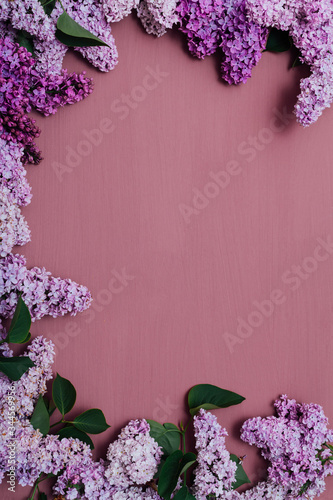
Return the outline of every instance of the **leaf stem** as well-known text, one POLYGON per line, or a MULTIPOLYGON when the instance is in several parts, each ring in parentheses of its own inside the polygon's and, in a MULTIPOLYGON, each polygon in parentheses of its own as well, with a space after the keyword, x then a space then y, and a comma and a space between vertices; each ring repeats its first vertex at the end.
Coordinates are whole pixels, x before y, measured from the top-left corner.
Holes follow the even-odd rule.
POLYGON ((54 427, 62 423, 66 423, 65 422, 62 418, 61 420, 51 425, 50 424, 50 428, 54 427))

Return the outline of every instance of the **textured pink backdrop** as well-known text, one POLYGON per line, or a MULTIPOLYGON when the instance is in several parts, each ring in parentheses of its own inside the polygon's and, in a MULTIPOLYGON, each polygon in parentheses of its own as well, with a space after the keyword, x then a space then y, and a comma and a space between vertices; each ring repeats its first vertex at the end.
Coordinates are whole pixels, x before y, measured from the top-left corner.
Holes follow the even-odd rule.
MULTIPOLYGON (((32 231, 32 242, 20 251, 27 256, 29 266, 44 266, 58 276, 69 277, 89 287, 96 301, 93 311, 74 318, 44 319, 34 325, 33 334, 43 334, 57 342, 59 352, 54 369, 72 381, 78 390, 78 409, 102 407, 112 428, 95 439, 99 456, 105 453, 109 441, 130 418, 144 417, 176 422, 184 417, 185 393, 196 383, 212 383, 237 392, 248 398, 241 406, 218 411, 219 420, 230 431, 229 448, 235 453, 248 455, 244 466, 253 482, 263 478, 265 465, 256 451, 239 440, 240 423, 248 417, 272 414, 272 400, 283 393, 305 402, 321 403, 333 426, 332 373, 332 298, 333 254, 320 261, 313 258, 318 238, 333 237, 332 167, 333 147, 333 112, 327 111, 317 124, 305 130, 284 114, 284 122, 274 117, 293 108, 302 69, 289 70, 290 56, 265 54, 248 84, 236 88, 223 85, 218 78, 218 62, 213 58, 198 62, 186 54, 182 38, 174 32, 158 40, 146 35, 131 17, 114 27, 121 62, 111 74, 100 74, 74 55, 65 58, 69 69, 84 70, 95 79, 95 91, 86 101, 62 110, 55 117, 37 119, 43 131, 39 141, 45 160, 39 167, 29 167, 28 177, 33 187, 33 203, 24 211, 32 231), (224 334, 237 334, 237 318, 257 320, 255 302, 267 300, 275 289, 280 290, 280 304, 230 353, 224 334), (194 189, 213 195, 185 221, 180 205, 193 206, 194 189), (211 184, 211 174, 234 168, 228 184, 218 192, 211 184), (102 126, 110 131, 89 136, 97 144, 89 147, 85 133, 102 126), (138 101, 121 108, 118 99, 132 93, 138 101), (297 281, 292 266, 303 265, 309 271, 297 281), (124 270, 131 279, 122 283, 113 278, 124 270), (68 148, 79 149, 81 157, 67 158, 68 148), (66 166, 60 182, 54 161, 66 166), (159 70, 157 80, 145 75, 159 70)), ((12 496, 2 486, 1 498, 26 498, 29 490, 20 489, 12 496)), ((333 479, 321 499, 332 499, 333 479)))

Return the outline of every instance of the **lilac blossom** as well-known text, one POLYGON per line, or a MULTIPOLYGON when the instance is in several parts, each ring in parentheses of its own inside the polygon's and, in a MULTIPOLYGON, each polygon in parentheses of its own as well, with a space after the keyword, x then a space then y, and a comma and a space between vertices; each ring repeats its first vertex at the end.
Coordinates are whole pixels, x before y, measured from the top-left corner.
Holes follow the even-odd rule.
POLYGON ((329 0, 290 0, 283 2, 276 0, 271 1, 263 0, 245 0, 251 20, 268 27, 272 26, 285 31, 289 31, 295 45, 299 49, 301 61, 309 65, 311 70, 311 75, 301 81, 301 91, 295 109, 296 118, 303 126, 307 126, 315 122, 322 113, 325 108, 329 107, 333 99, 333 3, 329 0))
POLYGON ((194 418, 194 429, 198 454, 197 459, 198 465, 195 470, 194 489, 194 494, 197 500, 205 500, 208 496, 213 495, 217 498, 233 499, 235 496, 232 490, 232 485, 235 481, 235 476, 237 468, 237 464, 230 459, 230 455, 226 448, 225 439, 227 435, 227 431, 218 424, 216 416, 201 408, 198 413, 194 418))
POLYGON ((109 484, 123 490, 131 486, 138 484, 144 484, 153 479, 161 459, 162 451, 154 439, 149 434, 150 428, 148 423, 144 420, 132 420, 121 432, 117 440, 109 445, 107 456, 110 463, 106 470, 105 474, 109 484))
POLYGON ((13 254, 9 254, 0 260, 0 316, 7 318, 13 315, 20 292, 23 299, 30 311, 33 321, 47 315, 54 317, 61 316, 67 313, 73 315, 88 308, 91 302, 91 296, 86 287, 77 284, 69 279, 64 279, 52 277, 51 273, 42 268, 35 267, 29 270, 26 267, 26 262, 23 256, 13 254))
POLYGON ((137 14, 148 34, 153 34, 157 36, 161 36, 167 32, 167 28, 172 28, 173 25, 179 22, 179 15, 176 9, 178 2, 177 0, 142 0, 137 7, 137 14))
POLYGON ((24 151, 23 147, 15 143, 0 138, 0 183, 1 189, 5 190, 6 194, 9 195, 11 202, 20 206, 24 206, 30 203, 32 197, 31 190, 26 177, 26 171, 22 163, 21 158, 23 157, 24 151))
MULTIPOLYGON (((23 419, 31 416, 33 412, 35 404, 40 394, 44 395, 46 391, 46 382, 52 379, 52 367, 54 360, 54 346, 52 342, 47 340, 40 335, 32 341, 24 355, 29 357, 35 365, 27 370, 18 381, 12 382, 8 377, 4 376, 0 379, 0 414, 3 418, 8 408, 8 402, 5 397, 9 392, 14 395, 11 403, 15 405, 16 419, 23 419), (10 391, 13 386, 14 390, 10 391)), ((7 356, 12 358, 12 352, 7 356)))
POLYGON ((333 433, 327 429, 328 421, 321 406, 313 404, 297 404, 295 400, 289 400, 285 395, 274 403, 278 415, 265 418, 258 417, 248 420, 243 424, 241 438, 246 442, 259 448, 264 458, 270 461, 271 465, 268 470, 269 481, 287 488, 290 494, 296 496, 304 494, 304 498, 313 498, 321 493, 325 487, 324 479, 333 472, 333 464, 329 458, 322 460, 320 454, 324 450, 325 444, 333 440, 333 433))
POLYGON ((0 3, 0 21, 8 21, 11 23, 12 27, 18 30, 24 30, 42 40, 50 40, 55 29, 49 18, 45 13, 40 1, 38 0, 6 0, 0 3))
POLYGON ((0 186, 0 257, 4 257, 9 253, 10 253, 15 245, 23 245, 29 241, 30 241, 30 231, 18 205, 12 202, 10 194, 6 188, 0 186))
POLYGON ((107 22, 117 22, 130 14, 132 10, 138 6, 140 0, 103 0, 103 11, 105 15, 107 22))
POLYGON ((181 19, 181 30, 187 35, 189 51, 196 57, 203 58, 214 53, 220 46, 223 52, 221 70, 222 78, 230 84, 237 84, 246 81, 251 75, 251 70, 258 62, 265 47, 268 31, 255 22, 247 18, 245 0, 181 0, 177 10, 181 19))

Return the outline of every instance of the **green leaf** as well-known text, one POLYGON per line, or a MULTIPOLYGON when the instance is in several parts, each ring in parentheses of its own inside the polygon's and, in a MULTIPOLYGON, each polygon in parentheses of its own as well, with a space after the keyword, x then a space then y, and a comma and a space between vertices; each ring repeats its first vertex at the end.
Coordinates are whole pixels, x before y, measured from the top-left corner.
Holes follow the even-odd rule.
POLYGON ((180 466, 181 467, 179 475, 181 476, 183 474, 196 462, 197 457, 194 453, 190 452, 189 452, 185 454, 184 453, 180 466))
POLYGON ((156 440, 158 444, 162 447, 164 455, 169 456, 175 451, 179 449, 180 445, 181 433, 177 426, 171 423, 161 424, 155 421, 151 420, 146 420, 150 426, 150 436, 156 440))
POLYGON ((56 4, 56 0, 39 0, 41 4, 43 7, 45 13, 49 16, 50 16, 56 4))
POLYGON ((11 380, 15 381, 19 380, 22 376, 27 370, 35 365, 29 357, 23 356, 18 357, 14 357, 8 358, 0 357, 0 371, 7 375, 11 380))
POLYGON ((13 318, 12 318, 8 333, 8 341, 12 343, 23 343, 29 340, 29 333, 31 325, 31 318, 29 310, 21 297, 19 297, 14 314, 13 318))
POLYGON ((56 408, 55 404, 54 404, 53 400, 50 400, 46 397, 44 397, 44 402, 50 417, 51 417, 54 412, 56 408))
POLYGON ((175 495, 173 498, 173 500, 195 500, 195 498, 188 490, 187 486, 183 486, 175 495))
POLYGON ((27 32, 24 30, 19 30, 16 35, 16 40, 19 45, 26 48, 33 56, 34 54, 34 48, 32 36, 27 32))
POLYGON ((109 45, 97 37, 81 26, 76 22, 65 12, 63 12, 58 19, 57 24, 56 36, 59 41, 68 46, 79 47, 100 45, 105 46, 109 45))
POLYGON ((52 396, 55 404, 58 409, 63 416, 70 411, 73 407, 75 403, 76 399, 76 391, 74 387, 69 380, 62 377, 57 373, 56 379, 54 380, 52 388, 52 396))
POLYGON ((38 500, 47 500, 47 495, 43 492, 39 492, 38 500))
POLYGON ((233 490, 238 488, 244 484, 251 483, 251 482, 248 477, 244 470, 242 463, 242 460, 235 455, 231 454, 230 455, 230 459, 235 462, 236 462, 237 466, 237 468, 235 477, 236 479, 232 486, 233 490))
POLYGON ((78 429, 84 432, 91 434, 98 434, 107 430, 110 426, 106 422, 105 417, 103 413, 100 409, 90 409, 77 416, 72 423, 78 429))
POLYGON ((41 394, 39 397, 30 421, 33 428, 40 431, 44 436, 49 432, 50 426, 50 417, 43 398, 41 394))
POLYGON ((290 49, 292 45, 288 32, 279 30, 275 28, 271 28, 266 45, 266 50, 272 52, 282 52, 286 51, 290 49))
POLYGON ((219 387, 208 384, 200 384, 195 386, 189 391, 188 398, 189 409, 192 416, 196 414, 199 410, 201 408, 208 410, 220 408, 225 408, 234 405, 240 404, 245 398, 237 394, 230 391, 219 388, 219 387))
POLYGON ((58 433, 60 439, 66 438, 70 438, 70 437, 79 439, 81 441, 89 445, 92 450, 94 449, 94 445, 90 437, 84 432, 78 429, 73 426, 69 426, 62 428, 58 433))
POLYGON ((158 483, 158 494, 166 500, 170 500, 172 494, 177 484, 180 473, 181 468, 181 464, 183 456, 183 452, 180 450, 175 450, 166 460, 161 470, 161 471, 158 483))

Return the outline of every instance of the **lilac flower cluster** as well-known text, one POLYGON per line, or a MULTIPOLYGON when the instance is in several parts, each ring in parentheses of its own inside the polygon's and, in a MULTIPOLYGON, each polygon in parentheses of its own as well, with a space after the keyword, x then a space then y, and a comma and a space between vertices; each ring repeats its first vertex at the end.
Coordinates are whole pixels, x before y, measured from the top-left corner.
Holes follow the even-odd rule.
POLYGON ((150 429, 149 424, 144 420, 132 420, 126 427, 122 429, 121 433, 117 440, 109 445, 107 456, 110 463, 106 470, 105 475, 111 485, 122 490, 135 485, 145 484, 153 479, 158 467, 162 455, 162 451, 153 438, 151 438, 149 433, 150 429))
POLYGON ((26 49, 14 43, 7 38, 0 38, 0 138, 7 141, 11 141, 23 146, 24 150, 22 158, 23 163, 38 163, 41 159, 40 152, 34 143, 34 139, 39 136, 40 131, 36 126, 34 121, 27 117, 25 114, 31 110, 28 94, 29 90, 29 76, 33 63, 33 59, 26 49))
MULTIPOLYGON (((52 342, 47 340, 41 336, 34 339, 27 349, 26 355, 34 362, 34 366, 23 375, 19 381, 14 382, 10 381, 8 377, 4 376, 0 379, 0 414, 3 419, 8 407, 8 403, 5 397, 12 387, 16 388, 11 393, 15 398, 14 403, 16 411, 16 418, 20 420, 30 417, 33 412, 34 406, 40 394, 45 394, 47 381, 52 380, 52 367, 54 360, 54 346, 52 342)), ((11 351, 7 357, 13 357, 11 351)), ((2 344, 8 346, 8 343, 2 344)))
POLYGON ((265 47, 268 32, 266 28, 262 28, 260 24, 248 19, 245 0, 181 0, 177 9, 181 19, 181 31, 187 35, 189 51, 196 57, 203 58, 214 53, 221 46, 223 53, 221 70, 223 79, 230 84, 237 84, 246 81, 251 75, 251 70, 258 62, 265 47))
POLYGON ((30 311, 33 320, 39 319, 45 315, 50 315, 53 317, 61 316, 69 312, 72 316, 84 310, 91 304, 91 296, 87 288, 76 283, 68 279, 63 279, 52 277, 51 273, 42 268, 35 267, 30 270, 26 269, 26 262, 23 256, 13 254, 9 254, 0 260, 0 316, 7 318, 13 315, 20 292, 23 299, 30 311))
POLYGON ((85 77, 85 72, 79 74, 73 73, 69 74, 67 70, 62 70, 60 75, 52 75, 41 76, 34 68, 31 73, 29 100, 32 107, 41 113, 46 116, 56 113, 57 109, 68 104, 73 104, 82 100, 88 96, 93 91, 92 79, 85 77))
POLYGON ((159 37, 165 34, 167 30, 171 28, 180 21, 179 13, 177 11, 178 0, 141 0, 137 7, 137 14, 143 26, 148 34, 152 34, 159 37))
POLYGON ((30 203, 32 197, 31 193, 31 189, 26 178, 26 171, 21 160, 24 154, 23 147, 15 143, 0 138, 0 183, 1 189, 3 189, 9 197, 12 202, 20 206, 24 206, 30 203))
POLYGON ((11 24, 12 27, 17 30, 26 30, 32 35, 44 40, 50 40, 52 35, 55 30, 49 18, 45 13, 40 1, 38 0, 12 0, 1 2, 0 13, 0 21, 5 21, 11 24))
POLYGON ((282 2, 278 0, 246 0, 247 7, 252 20, 268 27, 272 26, 290 33, 295 45, 300 50, 302 62, 311 66, 311 75, 301 81, 301 91, 295 109, 296 118, 302 125, 307 126, 315 122, 322 113, 325 108, 329 107, 333 99, 333 3, 329 0, 290 0, 282 2))
POLYGON ((26 222, 17 204, 12 203, 10 196, 5 188, 0 185, 0 257, 5 257, 8 253, 12 251, 14 245, 23 245, 29 241, 30 241, 30 231, 26 222))
POLYGON ((235 462, 230 459, 230 455, 226 448, 225 442, 225 438, 229 433, 218 424, 216 416, 202 409, 199 412, 194 418, 194 428, 198 455, 197 459, 198 465, 195 470, 194 490, 194 494, 197 500, 206 500, 207 496, 215 495, 215 498, 222 498, 229 500, 234 499, 234 493, 232 490, 232 485, 235 481, 235 477, 237 466, 235 462))
POLYGON ((274 484, 287 488, 289 494, 301 498, 313 498, 320 495, 325 488, 324 478, 333 473, 333 464, 330 458, 331 454, 327 448, 324 452, 326 442, 333 441, 333 432, 327 429, 328 421, 321 407, 314 404, 297 404, 295 400, 290 400, 285 396, 275 402, 275 406, 278 416, 265 418, 258 417, 245 422, 242 428, 241 438, 246 442, 261 449, 263 457, 271 462, 268 472, 269 480, 274 484))

